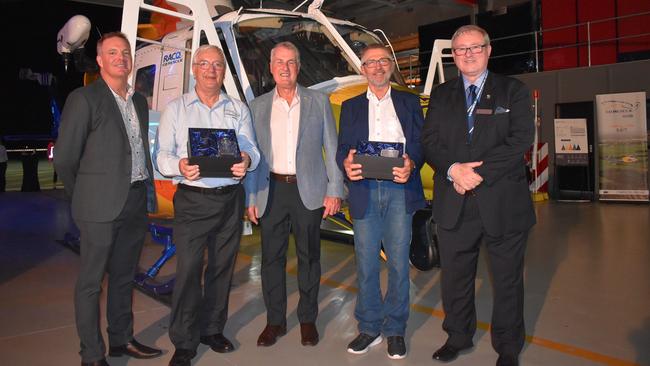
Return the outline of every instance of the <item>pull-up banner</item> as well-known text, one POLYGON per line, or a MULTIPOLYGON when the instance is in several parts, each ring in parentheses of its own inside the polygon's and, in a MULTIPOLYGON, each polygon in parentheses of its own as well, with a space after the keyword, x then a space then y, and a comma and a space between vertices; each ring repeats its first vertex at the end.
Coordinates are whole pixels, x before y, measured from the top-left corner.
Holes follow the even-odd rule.
POLYGON ((599 194, 601 200, 640 201, 649 201, 648 178, 648 158, 646 108, 646 92, 636 92, 634 93, 624 93, 596 95, 600 173, 600 181, 599 194))

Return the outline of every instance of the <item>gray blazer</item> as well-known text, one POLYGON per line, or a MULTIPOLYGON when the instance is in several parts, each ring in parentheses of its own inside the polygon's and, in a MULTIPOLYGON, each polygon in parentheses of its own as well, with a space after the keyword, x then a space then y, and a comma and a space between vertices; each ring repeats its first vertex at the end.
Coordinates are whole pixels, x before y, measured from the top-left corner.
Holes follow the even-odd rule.
MULTIPOLYGON (((335 158, 337 146, 337 138, 336 127, 327 95, 298 85, 298 93, 300 97, 300 117, 296 160, 297 182, 299 193, 302 201, 306 208, 312 210, 322 207, 325 196, 339 197, 343 199, 344 193, 342 174, 336 165, 335 158)), ((250 104, 255 132, 261 157, 258 167, 247 175, 244 181, 246 192, 246 207, 257 206, 260 216, 264 215, 268 199, 270 175, 270 164, 273 158, 272 153, 270 124, 271 112, 274 90, 253 100, 250 104)))
MULTIPOLYGON (((66 195, 72 199, 72 214, 75 219, 96 222, 108 222, 114 220, 119 214, 124 206, 130 189, 131 171, 131 148, 121 113, 112 93, 104 80, 100 78, 89 86, 74 90, 68 97, 62 114, 60 131, 55 147, 54 162, 55 168, 65 187, 66 195)), ((143 139, 147 170, 150 178, 147 183, 148 211, 155 211, 155 193, 153 187, 153 171, 148 140, 148 111, 146 99, 141 95, 135 92, 133 100, 140 124, 140 132, 143 139)))

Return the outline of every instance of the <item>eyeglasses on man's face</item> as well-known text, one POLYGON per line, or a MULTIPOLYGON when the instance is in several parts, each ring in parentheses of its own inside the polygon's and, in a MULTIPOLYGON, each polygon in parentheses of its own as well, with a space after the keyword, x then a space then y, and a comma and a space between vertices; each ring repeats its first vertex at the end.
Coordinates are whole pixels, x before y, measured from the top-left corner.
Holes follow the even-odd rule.
POLYGON ((373 59, 366 60, 366 61, 361 64, 364 66, 370 68, 374 68, 378 66, 379 65, 383 66, 387 66, 391 64, 393 60, 391 58, 385 57, 377 60, 373 59))
POLYGON ((468 51, 472 54, 481 54, 487 45, 485 44, 481 44, 483 45, 476 45, 468 47, 453 48, 453 51, 456 56, 462 56, 466 55, 468 51))
POLYGON ((219 70, 223 69, 225 68, 225 64, 223 62, 219 61, 210 62, 206 60, 203 60, 193 64, 197 66, 202 70, 208 70, 212 68, 219 70))

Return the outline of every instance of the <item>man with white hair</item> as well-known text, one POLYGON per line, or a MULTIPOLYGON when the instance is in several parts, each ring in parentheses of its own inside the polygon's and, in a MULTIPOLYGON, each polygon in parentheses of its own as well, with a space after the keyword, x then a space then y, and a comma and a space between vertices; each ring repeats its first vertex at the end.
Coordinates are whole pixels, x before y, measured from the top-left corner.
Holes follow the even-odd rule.
POLYGON ((174 197, 174 241, 176 245, 177 267, 170 319, 170 338, 176 349, 169 366, 189 366, 200 342, 208 345, 216 352, 224 353, 234 351, 234 345, 222 334, 227 319, 229 294, 236 256, 239 248, 244 210, 244 189, 240 183, 248 171, 256 168, 259 158, 249 111, 245 104, 221 92, 226 66, 223 52, 217 46, 203 45, 193 55, 192 68, 196 83, 194 90, 169 103, 162 114, 154 151, 155 166, 162 175, 173 178, 178 187, 174 197), (241 152, 242 161, 231 166, 232 177, 223 178, 201 177, 200 166, 189 164, 187 146, 189 128, 234 129, 241 152), (203 273, 204 249, 208 247, 207 268, 203 273), (204 289, 200 288, 202 272, 204 279, 204 289))

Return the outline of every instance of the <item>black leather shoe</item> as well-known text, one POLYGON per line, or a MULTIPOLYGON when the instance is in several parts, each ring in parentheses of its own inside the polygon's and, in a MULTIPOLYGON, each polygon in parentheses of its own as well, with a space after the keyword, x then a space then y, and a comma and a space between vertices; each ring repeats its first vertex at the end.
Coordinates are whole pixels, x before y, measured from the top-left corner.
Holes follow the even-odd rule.
POLYGON ((142 344, 141 344, 134 339, 124 345, 111 347, 110 346, 109 352, 109 356, 114 357, 119 357, 125 355, 140 359, 145 359, 154 358, 162 355, 162 351, 142 344))
POLYGON ((187 349, 176 349, 171 360, 168 365, 171 366, 191 366, 191 361, 196 355, 196 351, 187 349))
POLYGON ((497 361, 495 366, 517 366, 519 365, 517 356, 512 355, 500 354, 497 361))
POLYGON ((83 366, 110 366, 105 359, 103 359, 96 361, 87 363, 83 362, 80 364, 83 366))
POLYGON ((471 345, 466 347, 460 348, 450 345, 446 343, 442 347, 435 351, 432 357, 435 360, 443 362, 449 362, 457 358, 459 352, 472 347, 471 345))
POLYGON ((218 333, 220 334, 215 334, 207 336, 203 336, 200 338, 200 342, 211 347, 214 352, 223 353, 228 353, 234 351, 235 348, 231 341, 226 338, 222 333, 218 333))

